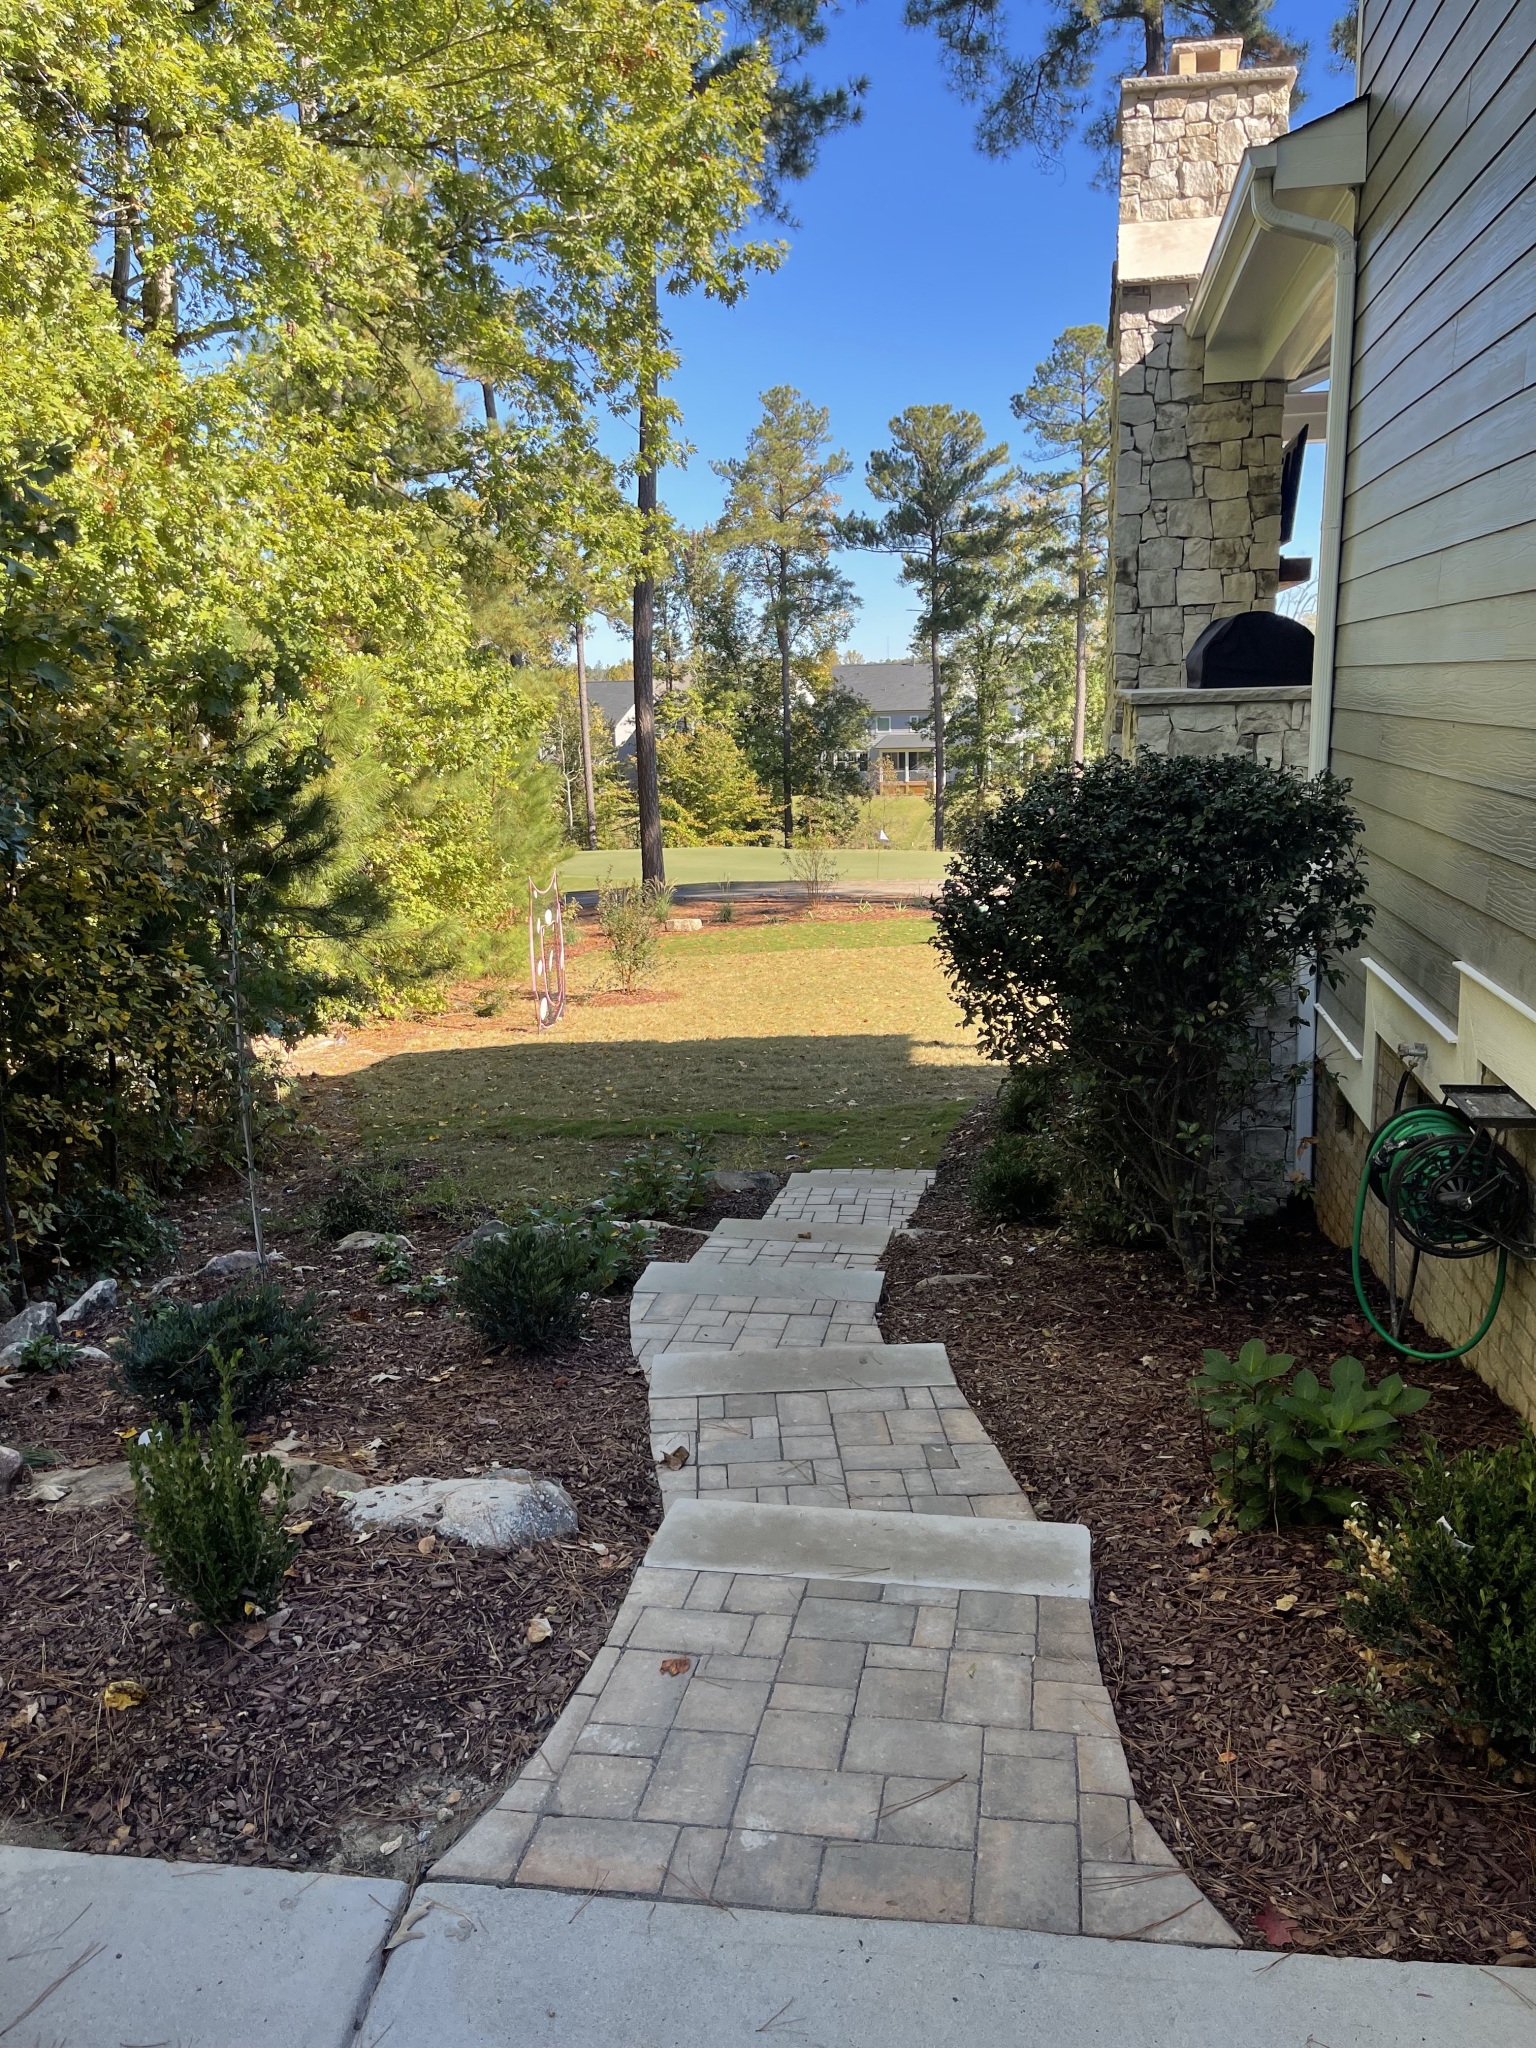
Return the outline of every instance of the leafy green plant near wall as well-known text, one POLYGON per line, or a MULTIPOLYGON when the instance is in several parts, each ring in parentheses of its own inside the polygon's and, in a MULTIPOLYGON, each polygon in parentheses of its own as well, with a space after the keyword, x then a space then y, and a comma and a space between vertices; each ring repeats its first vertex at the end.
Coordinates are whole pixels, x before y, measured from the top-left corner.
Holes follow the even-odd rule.
POLYGON ((1394 1373, 1371 1387, 1361 1362, 1348 1356, 1333 1362, 1326 1387, 1310 1369, 1294 1370, 1293 1356, 1269 1353, 1262 1339, 1252 1339, 1232 1358, 1217 1349, 1203 1352, 1203 1370, 1190 1382, 1206 1437, 1220 1507, 1210 1519, 1230 1518, 1244 1534, 1269 1525, 1343 1518, 1355 1503, 1358 1490, 1341 1477, 1348 1464, 1390 1465, 1403 1420, 1428 1404, 1429 1391, 1408 1386, 1394 1373))
POLYGON ((1536 1440, 1527 1427, 1517 1443, 1492 1450, 1477 1447, 1448 1460, 1433 1441, 1400 1474, 1402 1491, 1379 1516, 1359 1512, 1347 1522, 1344 1550, 1352 1574, 1340 1613, 1364 1648, 1376 1695, 1392 1708, 1392 1720, 1412 1734, 1448 1728, 1487 1751, 1495 1766, 1518 1757, 1528 1775, 1536 1766, 1536 1440))
POLYGON ((1348 785, 1324 776, 1308 782, 1245 758, 1138 757, 1034 774, 1022 791, 980 820, 954 862, 936 908, 937 938, 963 1011, 988 1053, 1021 1069, 1045 1066, 1063 1077, 1052 1113, 1071 1195, 1172 1248, 1192 1281, 1208 1281, 1220 1264, 1235 1200, 1216 1167, 1216 1134, 1269 1075, 1269 1056, 1252 1021, 1291 992, 1311 964, 1332 985, 1336 960, 1362 938, 1368 919, 1348 785))

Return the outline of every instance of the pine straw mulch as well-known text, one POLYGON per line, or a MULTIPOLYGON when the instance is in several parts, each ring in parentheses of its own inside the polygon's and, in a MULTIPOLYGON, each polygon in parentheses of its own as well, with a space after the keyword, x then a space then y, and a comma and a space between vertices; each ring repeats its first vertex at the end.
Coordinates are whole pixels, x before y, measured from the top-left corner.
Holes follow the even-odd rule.
MULTIPOLYGON (((1296 1529, 1192 1548, 1186 1535, 1209 1500, 1209 1474, 1186 1382, 1207 1345, 1232 1351, 1254 1334, 1319 1369, 1346 1352, 1362 1357, 1374 1379, 1393 1365, 1357 1311, 1344 1254, 1305 1220, 1251 1230, 1218 1298, 1192 1297, 1160 1256, 1080 1246, 1058 1232, 984 1225, 969 1211, 965 1188, 988 1126, 983 1112, 962 1122, 915 1222, 927 1234, 893 1244, 882 1326, 889 1341, 943 1340, 960 1384, 1043 1518, 1084 1521, 1093 1536, 1099 1651, 1141 1802, 1171 1849, 1251 1945, 1480 1964, 1530 1962, 1536 1938, 1536 1802, 1448 1740, 1410 1744, 1378 1727, 1357 1696, 1363 1668, 1338 1618, 1339 1583, 1325 1529, 1296 1529), (944 1271, 995 1273, 997 1291, 964 1285, 918 1289, 921 1278, 944 1271)), ((1517 1420, 1467 1367, 1404 1369, 1436 1394, 1410 1433, 1431 1432, 1448 1451, 1511 1440, 1517 1420)), ((1387 1491, 1386 1474, 1367 1474, 1363 1491, 1387 1491)))
MULTIPOLYGON (((423 1311, 378 1282, 371 1254, 339 1255, 298 1236, 278 1237, 285 1291, 318 1290, 334 1354, 255 1437, 381 1483, 413 1475, 450 1476, 521 1464, 566 1486, 579 1510, 577 1538, 503 1556, 380 1534, 360 1544, 337 1505, 316 1506, 280 1611, 222 1636, 190 1630, 133 1531, 128 1502, 57 1514, 17 1496, 0 1503, 0 1558, 6 1619, 0 1643, 0 1840, 99 1852, 366 1871, 408 1877, 437 1855, 537 1744, 598 1649, 660 1515, 643 1381, 628 1349, 626 1297, 599 1302, 589 1335, 541 1360, 491 1353, 449 1306, 423 1311), (143 1706, 107 1711, 102 1688, 129 1677, 149 1688, 143 1706), (530 1645, 526 1626, 541 1614, 553 1625, 549 1640, 530 1645)), ((120 1433, 143 1418, 99 1364, 48 1379, 24 1378, 0 1399, 0 1441, 46 1445, 67 1465, 104 1463, 120 1455, 120 1433)), ((183 1211, 182 1269, 248 1240, 234 1192, 183 1211)), ((417 1273, 431 1272, 464 1224, 411 1222, 417 1273)), ((205 1298, 224 1283, 197 1278, 179 1285, 180 1298, 205 1298)), ((687 1258, 699 1240, 665 1234, 662 1254, 687 1258)))

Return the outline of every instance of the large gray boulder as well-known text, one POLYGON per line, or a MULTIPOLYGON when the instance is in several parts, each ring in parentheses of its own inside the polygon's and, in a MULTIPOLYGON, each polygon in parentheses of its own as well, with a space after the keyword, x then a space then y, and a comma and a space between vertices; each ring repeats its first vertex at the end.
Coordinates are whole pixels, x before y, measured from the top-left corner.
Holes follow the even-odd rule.
POLYGON ((10 1446, 0 1445, 0 1499, 7 1495, 25 1470, 25 1462, 19 1451, 10 1446))
POLYGON ((81 1326, 111 1313, 117 1306, 118 1283, 114 1277, 104 1277, 97 1280, 61 1313, 59 1320, 64 1326, 81 1326))
POLYGON ((22 1346, 40 1335, 58 1339, 60 1332, 60 1321, 57 1309, 52 1302, 44 1301, 29 1304, 0 1328, 0 1353, 22 1346))
POLYGON ((450 1247, 446 1257, 450 1263, 460 1262, 470 1257, 484 1244, 504 1239, 510 1234, 508 1225, 500 1218, 492 1217, 482 1221, 450 1247))
POLYGON ((435 1534, 462 1541, 477 1549, 503 1551, 525 1548, 558 1537, 575 1535, 578 1525, 574 1503, 557 1483, 537 1479, 525 1469, 493 1467, 489 1476, 448 1479, 413 1478, 391 1485, 367 1488, 348 1497, 344 1503, 358 1526, 435 1534))
MULTIPOLYGON (((228 1277, 262 1268, 263 1260, 253 1248, 242 1248, 210 1257, 200 1270, 205 1276, 228 1277)), ((277 1252, 267 1252, 265 1261, 267 1265, 283 1262, 284 1255, 277 1252)))

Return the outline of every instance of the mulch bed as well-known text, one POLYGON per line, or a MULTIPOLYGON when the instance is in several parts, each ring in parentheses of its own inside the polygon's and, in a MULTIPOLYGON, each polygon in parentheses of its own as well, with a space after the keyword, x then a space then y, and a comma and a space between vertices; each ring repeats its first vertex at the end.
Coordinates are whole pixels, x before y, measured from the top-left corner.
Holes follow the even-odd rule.
MULTIPOLYGON (((254 1440, 287 1438, 296 1455, 355 1470, 374 1483, 522 1465, 565 1486, 579 1510, 579 1536, 506 1556, 382 1533, 360 1544, 339 1506, 314 1507, 282 1610, 222 1636, 190 1629, 133 1532, 127 1503, 57 1514, 17 1497, 0 1503, 0 1558, 7 1614, 0 1644, 0 1840, 100 1852, 357 1870, 409 1877, 442 1849, 537 1745, 602 1641, 661 1511, 649 1446, 645 1386, 627 1343, 627 1298, 599 1302, 589 1335, 540 1360, 490 1352, 449 1306, 423 1310, 378 1281, 372 1254, 338 1255, 300 1236, 277 1236, 286 1291, 318 1290, 333 1354, 254 1440), (103 1687, 130 1677, 149 1689, 144 1705, 108 1711, 103 1687), (552 1623, 548 1641, 526 1640, 535 1615, 552 1623)), ((143 1419, 103 1365, 0 1391, 0 1440, 47 1446, 66 1465, 101 1464, 120 1455, 120 1433, 143 1419)), ((183 1211, 182 1270, 249 1239, 234 1190, 183 1211)), ((464 1223, 411 1222, 418 1274, 433 1271, 464 1223)), ((667 1232, 661 1255, 686 1259, 699 1241, 667 1232)), ((180 1298, 205 1298, 223 1283, 195 1278, 177 1288, 180 1298)))
MULTIPOLYGON (((1362 1358, 1373 1378, 1395 1367, 1358 1312, 1344 1254, 1303 1218, 1252 1228, 1218 1297, 1191 1296, 1162 1256, 1080 1246, 1057 1231, 984 1225, 969 1212, 965 1188, 987 1124, 980 1112, 959 1126, 934 1188, 913 1221, 928 1234, 893 1244, 882 1325, 889 1341, 943 1340, 960 1384, 1043 1518, 1083 1521, 1093 1534, 1099 1651, 1143 1807, 1201 1887, 1251 1945, 1482 1964, 1530 1962, 1536 1938, 1536 1802, 1451 1741, 1408 1742, 1375 1726, 1358 1696, 1362 1665, 1338 1618, 1339 1583, 1326 1530, 1307 1527, 1192 1548, 1187 1533, 1209 1500, 1210 1481, 1187 1382, 1206 1346, 1232 1351, 1253 1335, 1319 1369, 1346 1352, 1362 1358), (997 1293, 963 1285, 918 1290, 921 1278, 942 1271, 996 1273, 997 1293)), ((1467 1367, 1423 1365, 1404 1374, 1436 1395, 1408 1434, 1432 1433, 1448 1451, 1511 1440, 1518 1421, 1467 1367)), ((1366 1473, 1363 1491, 1389 1490, 1387 1475, 1366 1473)))

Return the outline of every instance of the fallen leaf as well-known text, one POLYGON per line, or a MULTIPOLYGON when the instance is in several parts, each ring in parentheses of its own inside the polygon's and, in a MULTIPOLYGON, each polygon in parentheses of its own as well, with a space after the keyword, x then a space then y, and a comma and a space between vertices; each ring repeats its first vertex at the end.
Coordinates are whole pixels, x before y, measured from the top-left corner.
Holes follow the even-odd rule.
POLYGON ((434 1534, 429 1533, 422 1536, 419 1540, 417 1546, 418 1552, 424 1556, 431 1556, 437 1547, 437 1540, 434 1534))
POLYGON ((1225 1750, 1218 1753, 1218 1761, 1225 1765, 1233 1764, 1237 1759, 1237 1752, 1230 1750, 1225 1750))
POLYGON ((546 1617, 539 1615, 530 1620, 525 1631, 525 1639, 530 1643, 539 1643, 549 1640, 553 1633, 553 1626, 546 1617))
POLYGON ((285 1533, 294 1536, 301 1536, 307 1533, 313 1526, 313 1520, 305 1519, 296 1522, 284 1525, 285 1533))
POLYGON ((1390 1846, 1392 1854, 1401 1867, 1406 1871, 1411 1870, 1413 1866, 1413 1854, 1401 1843, 1393 1842, 1390 1846))
POLYGON ((147 1686, 135 1679, 120 1679, 111 1681, 103 1688, 101 1699, 104 1707, 114 1711, 128 1709, 145 1703, 149 1695, 147 1686))
POLYGON ((1185 1533, 1185 1542, 1192 1548, 1201 1549, 1209 1546, 1213 1540, 1208 1529, 1198 1527, 1191 1527, 1185 1533))
POLYGON ((677 1470, 687 1466, 690 1453, 685 1445, 678 1445, 663 1455, 657 1462, 669 1470, 677 1470))
POLYGON ((1274 1602, 1275 1611, 1288 1613, 1298 1605, 1299 1596, 1293 1592, 1282 1596, 1274 1602))
POLYGON ((1281 1948, 1294 1945, 1298 1931, 1297 1924, 1278 1907, 1272 1904, 1254 1913, 1254 1922, 1270 1947, 1281 1948))
POLYGON ((380 1844, 378 1853, 382 1855, 389 1855, 394 1853, 403 1845, 404 1839, 403 1835, 380 1844))
POLYGON ((1506 1936, 1506 1947, 1510 1949, 1526 1948, 1530 1946, 1529 1939, 1525 1933, 1519 1930, 1512 1930, 1506 1936))
POLYGON ((685 1656, 676 1656, 661 1660, 659 1668, 663 1675, 672 1676, 682 1675, 689 1671, 691 1660, 685 1656))

